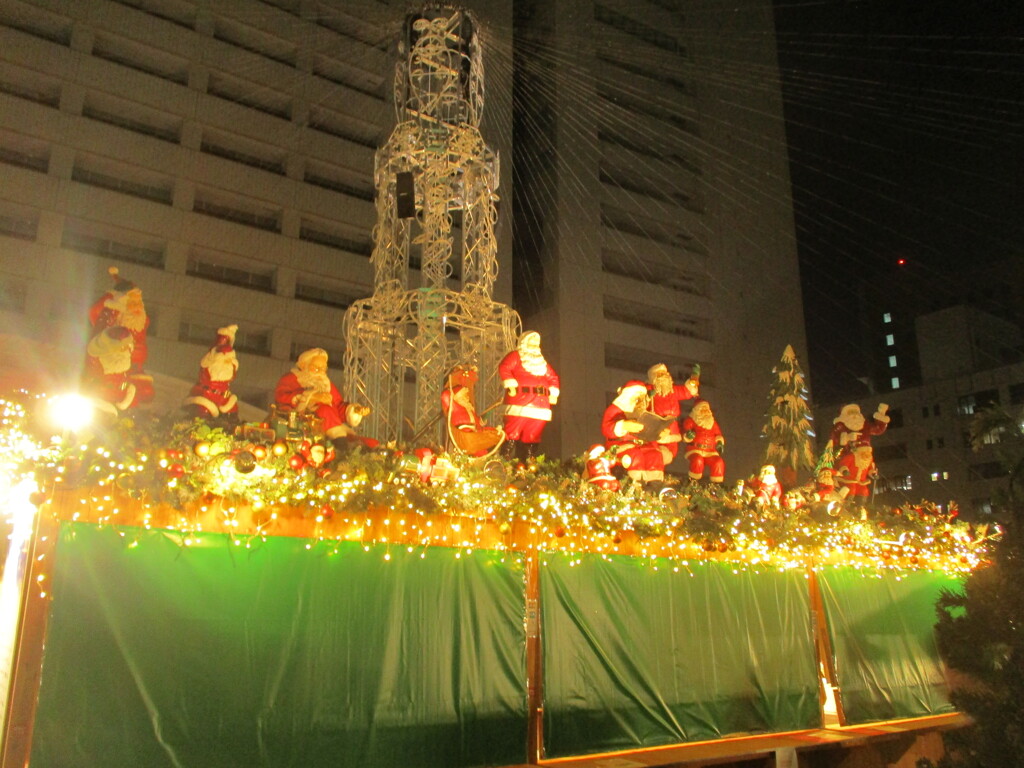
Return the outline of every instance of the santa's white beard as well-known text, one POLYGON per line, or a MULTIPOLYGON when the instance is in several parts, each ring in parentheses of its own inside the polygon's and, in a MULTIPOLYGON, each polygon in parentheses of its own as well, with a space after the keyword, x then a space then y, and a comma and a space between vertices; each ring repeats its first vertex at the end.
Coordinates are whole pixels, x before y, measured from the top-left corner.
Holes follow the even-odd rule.
POLYGON ((234 351, 225 353, 211 350, 202 358, 201 367, 207 371, 212 381, 222 382, 232 380, 238 367, 237 358, 234 351))
POLYGON ((539 350, 535 352, 521 349, 519 351, 520 361, 523 367, 528 373, 539 376, 546 374, 548 369, 548 365, 542 354, 539 350))
POLYGON ((293 371, 299 383, 305 390, 310 392, 329 393, 331 390, 331 383, 326 373, 317 373, 296 368, 293 371))
POLYGON ((672 394, 674 382, 670 374, 661 374, 656 376, 653 382, 653 386, 654 394, 664 396, 672 394))
POLYGON ((712 413, 708 413, 703 415, 691 415, 691 417, 696 424, 703 429, 711 430, 714 426, 714 418, 712 413))
POLYGON ((129 310, 120 315, 118 319, 118 324, 132 331, 137 332, 145 329, 147 320, 147 316, 144 309, 140 308, 136 310, 129 310))

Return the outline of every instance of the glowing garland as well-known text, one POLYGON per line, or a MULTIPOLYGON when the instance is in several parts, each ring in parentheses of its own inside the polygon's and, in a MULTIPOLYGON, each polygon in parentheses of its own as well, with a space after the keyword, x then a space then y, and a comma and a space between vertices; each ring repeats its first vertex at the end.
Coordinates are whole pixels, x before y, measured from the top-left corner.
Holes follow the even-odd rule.
POLYGON ((838 506, 817 502, 789 512, 760 507, 722 489, 680 488, 679 498, 661 501, 628 482, 620 493, 602 491, 582 480, 580 465, 540 460, 527 466, 447 457, 451 469, 443 482, 424 482, 424 460, 398 451, 353 454, 334 466, 302 460, 296 442, 253 443, 200 422, 138 424, 124 417, 85 443, 58 443, 46 447, 27 430, 28 411, 17 403, 0 399, 0 444, 6 488, 30 477, 50 494, 59 517, 116 526, 124 537, 133 528, 172 530, 184 546, 193 546, 206 533, 228 533, 235 546, 250 547, 269 536, 296 536, 308 539, 307 549, 344 541, 401 546, 424 555, 430 547, 454 548, 458 554, 489 548, 518 554, 557 552, 631 555, 682 572, 693 563, 711 559, 732 561, 739 568, 789 569, 843 565, 869 569, 935 569, 964 573, 983 563, 999 530, 973 526, 925 501, 907 508, 838 506))

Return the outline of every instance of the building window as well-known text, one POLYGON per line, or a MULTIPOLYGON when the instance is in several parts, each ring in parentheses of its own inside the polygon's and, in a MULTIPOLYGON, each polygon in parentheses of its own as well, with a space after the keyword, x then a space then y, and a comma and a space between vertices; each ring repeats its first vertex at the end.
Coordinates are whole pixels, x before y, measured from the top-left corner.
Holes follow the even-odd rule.
POLYGON ((138 234, 120 230, 116 231, 108 231, 86 222, 68 219, 62 234, 61 247, 102 257, 164 269, 165 249, 164 244, 148 240, 138 234))
POLYGON ((885 338, 886 340, 886 345, 889 346, 893 346, 895 342, 894 339, 894 335, 892 334, 887 334, 885 338))
POLYGON ((891 478, 890 485, 893 490, 898 490, 907 491, 912 490, 912 476, 908 474, 891 478))
POLYGON ((894 390, 899 389, 900 385, 900 381, 899 377, 891 377, 891 388, 894 390))
POLYGON ((197 190, 193 206, 194 212, 238 223, 268 231, 280 232, 282 215, 281 211, 276 211, 244 201, 236 199, 230 201, 215 194, 202 190, 197 190))
POLYGON ((998 390, 992 389, 977 392, 959 397, 957 405, 957 414, 961 416, 968 416, 973 415, 979 411, 1000 403, 998 390))
POLYGON ((892 322, 892 318, 891 313, 885 312, 887 313, 883 313, 883 322, 887 324, 892 322))
POLYGON ((936 447, 940 449, 944 448, 944 437, 938 437, 936 440, 936 447))
POLYGON ((942 479, 944 480, 948 480, 951 474, 947 471, 943 471, 942 474, 942 479))
POLYGON ((927 439, 926 442, 926 450, 932 450, 933 448, 933 440, 931 439, 927 439))
POLYGON ((930 477, 932 482, 937 482, 940 478, 940 472, 932 472, 930 477))
POLYGON ((890 355, 888 358, 888 362, 890 367, 896 367, 897 365, 897 359, 895 355, 890 355))
POLYGON ((929 407, 927 406, 923 406, 922 409, 922 418, 926 419, 929 417, 930 411, 929 407))
POLYGON ((269 269, 257 272, 236 267, 221 263, 215 258, 204 258, 193 255, 188 258, 186 274, 218 282, 266 292, 273 292, 274 269, 269 269))
POLYGON ((887 461, 907 458, 907 443, 900 442, 893 444, 881 446, 874 450, 874 458, 878 461, 887 461))
POLYGON ((934 404, 932 408, 932 415, 935 416, 939 416, 941 412, 940 405, 938 404, 934 404))
POLYGON ((151 46, 147 46, 105 34, 98 34, 93 45, 92 56, 181 85, 188 85, 188 64, 185 59, 159 51, 151 46))
POLYGON ((354 302, 354 297, 346 293, 319 285, 297 282, 295 289, 295 298, 312 303, 346 309, 354 302))
POLYGON ((1016 383, 1009 386, 1009 400, 1010 404, 1017 405, 1024 404, 1024 382, 1020 383, 1016 383))
POLYGON ((987 462, 971 465, 969 468, 969 477, 971 480, 992 479, 1006 476, 1008 474, 1000 462, 987 462))
POLYGON ((889 429, 894 429, 904 427, 904 420, 902 408, 898 407, 896 408, 891 408, 888 412, 889 419, 888 426, 889 429))

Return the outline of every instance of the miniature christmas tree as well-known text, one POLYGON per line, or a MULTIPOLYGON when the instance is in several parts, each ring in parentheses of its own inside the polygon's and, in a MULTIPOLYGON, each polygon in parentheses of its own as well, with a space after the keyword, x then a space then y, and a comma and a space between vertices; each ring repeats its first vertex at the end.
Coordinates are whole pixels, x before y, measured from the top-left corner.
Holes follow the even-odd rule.
POLYGON ((769 393, 769 404, 762 433, 767 439, 764 464, 774 464, 783 484, 789 486, 794 485, 799 470, 813 470, 815 465, 813 442, 814 434, 811 424, 812 419, 807 401, 808 393, 803 372, 792 346, 787 345, 778 364, 773 369, 776 379, 769 393))

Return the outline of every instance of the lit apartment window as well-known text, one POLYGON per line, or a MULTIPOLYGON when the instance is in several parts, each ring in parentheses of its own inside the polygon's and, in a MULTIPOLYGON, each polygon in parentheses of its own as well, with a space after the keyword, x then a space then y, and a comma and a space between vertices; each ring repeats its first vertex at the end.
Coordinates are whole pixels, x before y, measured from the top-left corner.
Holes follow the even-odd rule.
POLYGON ((947 471, 943 471, 942 474, 942 479, 944 480, 948 480, 949 478, 949 472, 947 471))
POLYGON ((890 355, 888 358, 888 362, 890 367, 896 367, 897 365, 897 359, 895 355, 890 355))
POLYGON ((891 386, 893 390, 899 389, 900 383, 899 377, 891 377, 891 386))
POLYGON ((939 480, 942 473, 938 472, 932 472, 931 475, 931 479, 933 482, 937 482, 939 480))
POLYGON ((886 345, 889 346, 893 346, 895 342, 894 341, 894 334, 887 334, 886 337, 886 345))
POLYGON ((885 312, 887 313, 883 313, 883 322, 888 324, 892 322, 892 320, 891 313, 885 312))

